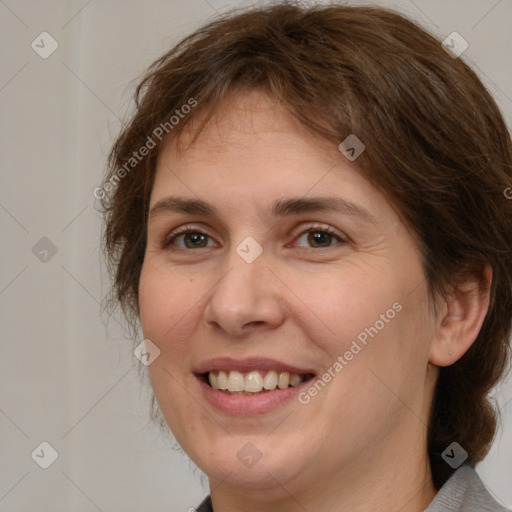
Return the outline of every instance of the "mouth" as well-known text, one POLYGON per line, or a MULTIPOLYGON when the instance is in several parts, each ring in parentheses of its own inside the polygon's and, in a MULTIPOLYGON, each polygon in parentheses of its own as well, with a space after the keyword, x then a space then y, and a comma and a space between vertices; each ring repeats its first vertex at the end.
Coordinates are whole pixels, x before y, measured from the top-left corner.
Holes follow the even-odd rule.
POLYGON ((290 365, 278 360, 262 357, 252 357, 241 359, 236 359, 229 357, 211 359, 194 368, 194 373, 199 383, 203 398, 214 408, 223 414, 240 418, 271 413, 284 407, 291 406, 298 394, 316 374, 311 368, 290 365))
POLYGON ((205 383, 213 389, 220 391, 227 395, 244 396, 253 396, 267 394, 277 390, 284 390, 289 388, 298 386, 304 382, 314 378, 314 374, 310 373, 300 373, 270 369, 262 370, 255 370, 244 372, 236 370, 214 370, 204 373, 200 376, 205 383))

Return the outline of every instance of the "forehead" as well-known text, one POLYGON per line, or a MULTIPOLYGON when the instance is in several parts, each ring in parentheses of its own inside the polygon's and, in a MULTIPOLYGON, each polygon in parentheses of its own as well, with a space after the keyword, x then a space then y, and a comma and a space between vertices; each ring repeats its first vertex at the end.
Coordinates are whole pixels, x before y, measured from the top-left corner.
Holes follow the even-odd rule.
POLYGON ((261 92, 251 92, 230 97, 213 115, 198 134, 197 127, 201 125, 201 117, 186 126, 179 138, 166 140, 159 156, 150 207, 168 195, 206 200, 217 203, 219 207, 234 206, 233 213, 238 208, 246 209, 250 205, 256 208, 271 210, 278 200, 287 198, 340 196, 347 202, 358 203, 362 210, 372 210, 380 216, 389 206, 381 194, 359 172, 356 165, 341 154, 336 143, 327 140, 304 125, 271 97, 261 92))
POLYGON ((266 144, 270 151, 272 147, 293 144, 296 152, 305 152, 314 148, 318 151, 320 146, 325 154, 330 153, 339 156, 333 149, 334 145, 302 123, 271 96, 263 91, 254 90, 229 94, 218 106, 201 109, 199 105, 189 122, 175 137, 171 131, 163 146, 163 151, 170 151, 183 157, 198 157, 208 153, 208 157, 215 158, 217 154, 224 155, 228 147, 250 149, 256 143, 266 144), (205 118, 211 112, 211 118, 203 125, 205 118), (299 145, 297 139, 303 139, 299 145))

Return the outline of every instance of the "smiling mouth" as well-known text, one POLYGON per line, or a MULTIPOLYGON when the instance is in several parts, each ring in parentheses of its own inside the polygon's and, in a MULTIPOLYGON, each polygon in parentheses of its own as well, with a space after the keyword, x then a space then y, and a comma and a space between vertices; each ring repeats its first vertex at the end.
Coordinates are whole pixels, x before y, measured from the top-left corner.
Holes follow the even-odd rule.
POLYGON ((230 371, 211 371, 203 375, 205 382, 210 385, 213 389, 218 390, 230 395, 240 395, 251 396, 271 392, 277 389, 283 390, 291 387, 295 387, 308 380, 313 378, 314 374, 302 374, 286 372, 281 372, 273 370, 267 370, 265 371, 252 371, 248 372, 230 371))

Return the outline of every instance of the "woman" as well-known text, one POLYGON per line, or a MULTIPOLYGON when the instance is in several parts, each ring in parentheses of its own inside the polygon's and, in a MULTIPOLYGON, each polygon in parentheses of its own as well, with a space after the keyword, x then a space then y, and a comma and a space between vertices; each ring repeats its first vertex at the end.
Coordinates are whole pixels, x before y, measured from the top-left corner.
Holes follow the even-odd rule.
POLYGON ((306 9, 282 4, 223 16, 187 38, 153 64, 137 90, 137 110, 114 145, 102 195, 106 218, 105 244, 114 277, 114 294, 134 327, 139 321, 146 341, 140 359, 147 365, 154 394, 153 417, 170 428, 183 450, 209 477, 210 495, 197 510, 459 511, 505 511, 484 487, 473 467, 487 454, 496 430, 496 414, 486 397, 504 373, 510 357, 512 203, 503 193, 512 181, 511 139, 497 106, 469 66, 416 25, 392 11, 371 7, 326 6, 306 9))

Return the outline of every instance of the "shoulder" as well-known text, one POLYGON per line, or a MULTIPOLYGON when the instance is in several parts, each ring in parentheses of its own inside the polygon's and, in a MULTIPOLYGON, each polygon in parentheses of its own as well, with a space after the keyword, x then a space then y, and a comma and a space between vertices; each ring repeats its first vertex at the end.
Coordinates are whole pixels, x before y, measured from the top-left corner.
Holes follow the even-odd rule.
POLYGON ((491 495, 477 473, 474 468, 469 465, 463 465, 458 469, 442 487, 439 491, 436 497, 425 512, 510 512, 510 510, 499 504, 491 495))

